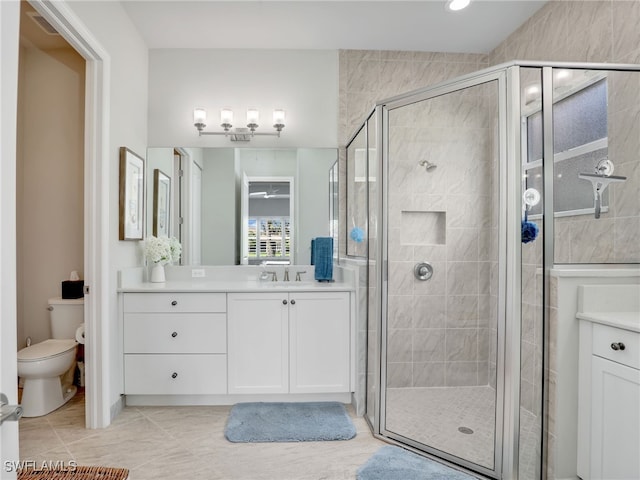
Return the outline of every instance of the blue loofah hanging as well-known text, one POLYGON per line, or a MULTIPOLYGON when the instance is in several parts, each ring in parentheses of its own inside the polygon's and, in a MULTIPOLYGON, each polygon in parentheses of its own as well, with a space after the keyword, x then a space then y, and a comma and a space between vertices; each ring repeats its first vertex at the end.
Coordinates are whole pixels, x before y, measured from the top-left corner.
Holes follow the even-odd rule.
POLYGON ((357 227, 353 227, 350 233, 350 238, 357 243, 360 243, 364 241, 364 236, 365 236, 364 232, 361 228, 357 227))
POLYGON ((530 243, 536 239, 539 232, 538 226, 534 223, 530 222, 525 219, 521 224, 521 233, 522 243, 530 243))

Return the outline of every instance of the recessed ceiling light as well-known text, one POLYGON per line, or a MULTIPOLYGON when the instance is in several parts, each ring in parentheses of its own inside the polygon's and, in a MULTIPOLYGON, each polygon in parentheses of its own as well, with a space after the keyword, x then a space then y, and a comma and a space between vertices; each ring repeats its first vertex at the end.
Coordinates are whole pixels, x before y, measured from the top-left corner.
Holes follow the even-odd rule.
POLYGON ((446 6, 447 9, 451 11, 459 11, 465 8, 470 4, 471 0, 448 0, 446 6))

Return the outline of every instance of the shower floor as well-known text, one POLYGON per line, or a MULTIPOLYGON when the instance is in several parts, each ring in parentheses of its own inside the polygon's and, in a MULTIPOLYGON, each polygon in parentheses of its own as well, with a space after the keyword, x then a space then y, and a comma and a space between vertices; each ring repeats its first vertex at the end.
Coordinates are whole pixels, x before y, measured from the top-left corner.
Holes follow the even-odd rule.
MULTIPOLYGON (((386 430, 490 469, 493 469, 495 410, 495 390, 488 386, 473 387, 419 388, 387 388, 386 430), (462 433, 459 428, 470 429, 474 433, 462 433)), ((536 453, 540 429, 536 427, 535 416, 521 408, 521 430, 523 434, 520 471, 520 478, 533 479, 538 468, 536 453)))

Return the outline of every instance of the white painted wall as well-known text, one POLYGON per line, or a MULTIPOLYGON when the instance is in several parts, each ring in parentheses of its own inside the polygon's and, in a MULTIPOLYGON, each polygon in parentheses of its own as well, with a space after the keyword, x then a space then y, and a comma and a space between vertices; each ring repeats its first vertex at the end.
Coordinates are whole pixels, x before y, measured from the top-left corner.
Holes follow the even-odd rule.
MULTIPOLYGON (((0 236, 0 282, 2 286, 0 290, 0 391, 7 395, 10 404, 17 403, 16 310, 16 212, 15 206, 16 184, 16 134, 18 51, 19 2, 0 2, 0 58, 2 62, 0 69, 0 159, 0 236)), ((0 462, 19 460, 18 447, 18 422, 8 422, 0 428, 0 462)), ((15 472, 2 471, 1 477, 10 480, 16 477, 15 472)))
POLYGON ((236 237, 236 225, 239 219, 235 201, 236 195, 236 177, 235 152, 233 148, 203 149, 202 204, 202 265, 235 265, 238 255, 236 237))
POLYGON ((104 140, 108 146, 108 157, 103 159, 108 165, 108 177, 102 180, 108 185, 110 199, 104 233, 109 243, 109 257, 106 264, 109 269, 108 304, 103 308, 107 318, 100 318, 102 335, 109 337, 101 339, 105 351, 101 368, 109 378, 108 391, 104 392, 111 406, 119 401, 122 390, 122 360, 118 322, 117 293, 117 273, 121 268, 142 265, 142 254, 137 242, 118 241, 119 147, 126 146, 142 157, 146 157, 147 135, 148 49, 119 2, 70 2, 64 2, 108 55, 108 65, 106 90, 108 123, 104 140))
POLYGON ((189 146, 194 147, 217 146, 243 146, 233 144, 223 136, 211 136, 199 137, 193 123, 193 108, 202 107, 208 110, 208 124, 212 129, 221 131, 219 111, 223 107, 231 107, 234 111, 234 126, 245 127, 246 109, 251 106, 260 108, 260 131, 272 131, 272 112, 276 107, 286 110, 286 125, 280 138, 268 137, 253 137, 250 147, 337 147, 338 91, 338 51, 310 50, 224 50, 158 49, 149 51, 149 146, 189 146))
POLYGON ((30 337, 34 343, 50 338, 51 334, 47 306, 47 299, 61 296, 61 281, 68 279, 71 271, 77 270, 83 279, 84 203, 84 130, 85 60, 71 48, 42 51, 34 47, 22 47, 20 55, 17 161, 17 242, 18 312, 18 349, 26 346, 26 337, 30 337))
POLYGON ((296 218, 298 236, 294 247, 296 252, 296 263, 303 264, 310 264, 310 251, 311 239, 320 236, 329 236, 330 215, 329 208, 329 170, 337 159, 338 149, 298 149, 298 156, 297 193, 296 218))

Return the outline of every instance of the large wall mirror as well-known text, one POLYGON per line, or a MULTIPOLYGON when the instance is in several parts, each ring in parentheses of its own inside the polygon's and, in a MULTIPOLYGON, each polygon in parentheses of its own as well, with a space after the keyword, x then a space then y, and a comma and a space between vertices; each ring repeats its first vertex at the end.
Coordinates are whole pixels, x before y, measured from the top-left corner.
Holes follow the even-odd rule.
MULTIPOLYGON (((169 231, 183 243, 183 265, 231 265, 263 263, 290 264, 309 264, 311 238, 331 235, 330 172, 337 159, 337 149, 319 148, 296 148, 274 149, 233 148, 151 147, 147 153, 147 173, 158 169, 170 178, 172 187, 169 210, 171 214, 169 231)), ((153 175, 148 175, 146 181, 147 206, 153 205, 154 185, 153 175)), ((148 212, 146 230, 148 236, 153 233, 152 212, 148 212)))

